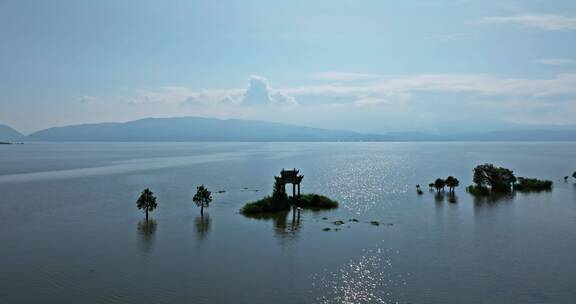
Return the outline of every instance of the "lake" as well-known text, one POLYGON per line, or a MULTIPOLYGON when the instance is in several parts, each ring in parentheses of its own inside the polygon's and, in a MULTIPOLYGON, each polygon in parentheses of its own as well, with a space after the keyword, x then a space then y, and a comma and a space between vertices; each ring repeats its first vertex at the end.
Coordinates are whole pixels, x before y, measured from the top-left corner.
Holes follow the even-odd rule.
POLYGON ((31 143, 0 146, 0 303, 576 303, 576 179, 564 182, 562 177, 576 171, 576 143, 31 143), (271 193, 274 177, 283 169, 298 168, 303 175, 302 192, 321 193, 341 202, 339 209, 327 211, 303 211, 298 220, 288 213, 266 218, 246 218, 238 212, 243 204, 271 193), (515 170, 516 175, 549 179, 555 183, 552 192, 518 194, 493 200, 473 198, 465 191, 476 165, 488 162, 515 170), (436 178, 450 175, 461 179, 454 200, 435 195, 424 186, 436 178), (135 203, 141 191, 148 186, 158 196, 158 206, 147 223, 135 203), (213 191, 213 201, 203 218, 191 198, 200 183, 213 191), (414 185, 423 185, 424 195, 417 196, 414 185), (344 225, 333 225, 336 220, 346 221, 344 225))

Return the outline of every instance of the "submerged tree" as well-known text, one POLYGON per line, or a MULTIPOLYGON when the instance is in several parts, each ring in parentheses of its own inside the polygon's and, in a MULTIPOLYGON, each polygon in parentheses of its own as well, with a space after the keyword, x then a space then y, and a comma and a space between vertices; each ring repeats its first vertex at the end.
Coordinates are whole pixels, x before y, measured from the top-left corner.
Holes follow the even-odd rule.
POLYGON ((488 188, 495 192, 510 192, 512 188, 512 185, 516 182, 516 178, 512 170, 500 167, 497 167, 492 164, 484 164, 482 165, 478 165, 474 170, 473 180, 477 187, 488 189, 488 188))
POLYGON ((446 184, 445 180, 441 179, 442 178, 437 178, 434 183, 434 187, 435 187, 437 192, 441 191, 439 190, 444 190, 444 188, 446 185, 446 184))
POLYGON ((202 186, 197 187, 197 191, 193 198, 193 200, 196 204, 197 206, 201 208, 201 216, 203 216, 203 211, 204 207, 208 208, 211 201, 212 201, 211 193, 204 185, 200 185, 202 186))
POLYGON ((448 176, 445 181, 447 187, 449 187, 449 191, 452 192, 454 192, 454 188, 459 186, 459 181, 458 179, 451 176, 448 176))
POLYGON ((138 200, 137 201, 137 205, 138 209, 142 210, 145 212, 146 220, 148 220, 148 216, 149 212, 152 212, 157 206, 156 197, 155 197, 153 192, 146 188, 141 194, 138 200))

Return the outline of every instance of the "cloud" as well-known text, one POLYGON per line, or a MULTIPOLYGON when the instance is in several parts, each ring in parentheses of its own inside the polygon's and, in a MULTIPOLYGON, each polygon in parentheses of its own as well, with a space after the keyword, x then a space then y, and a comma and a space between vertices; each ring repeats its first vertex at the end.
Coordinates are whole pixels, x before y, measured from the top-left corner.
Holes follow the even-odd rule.
POLYGON ((77 100, 81 103, 86 103, 93 102, 97 101, 97 98, 93 96, 85 95, 86 96, 82 96, 77 100))
POLYGON ((239 103, 244 90, 236 89, 210 90, 193 90, 185 87, 169 86, 165 86, 154 90, 143 91, 137 92, 134 96, 127 99, 128 103, 137 105, 144 104, 171 104, 194 105, 203 105, 230 104, 239 103))
POLYGON ((268 105, 279 104, 292 105, 296 104, 296 99, 293 97, 285 93, 280 91, 276 91, 271 88, 268 82, 264 77, 256 75, 252 75, 250 79, 249 87, 244 94, 242 101, 242 105, 255 106, 268 105))
MULTIPOLYGON (((122 102, 126 107, 117 111, 116 120, 149 116, 176 116, 189 115, 211 117, 267 120, 321 127, 363 130, 407 129, 422 128, 433 130, 437 126, 449 126, 455 120, 461 121, 454 124, 463 127, 485 126, 480 120, 487 118, 497 121, 532 121, 569 124, 576 113, 576 73, 537 78, 508 77, 486 74, 410 74, 406 75, 372 74, 368 77, 351 77, 359 73, 327 72, 316 74, 335 77, 326 77, 333 79, 355 79, 348 81, 331 81, 319 80, 308 85, 274 88, 263 76, 252 76, 246 89, 231 88, 203 90, 174 86, 161 87, 155 90, 140 91, 127 98, 98 98, 106 102, 79 104, 88 116, 98 111, 103 113, 110 110, 110 103, 122 102), (126 106, 126 99, 132 104, 126 106)), ((115 104, 115 110, 122 106, 115 104)))
POLYGON ((523 96, 536 97, 560 95, 565 94, 576 95, 576 74, 559 74, 552 78, 535 79, 531 78, 505 78, 482 74, 421 74, 419 75, 382 75, 374 81, 370 81, 359 85, 346 85, 338 84, 306 86, 282 89, 286 93, 296 97, 303 96, 321 96, 334 97, 338 96, 357 97, 368 95, 376 96, 383 95, 424 92, 467 93, 496 96, 523 96))
POLYGON ((381 77, 380 75, 374 74, 359 73, 339 72, 318 72, 320 73, 315 73, 311 75, 312 78, 320 80, 346 81, 359 80, 366 80, 377 79, 381 77))
POLYGON ((540 59, 535 61, 538 63, 548 65, 562 65, 575 64, 576 62, 576 60, 572 59, 551 58, 546 58, 548 59, 540 59))
POLYGON ((514 24, 527 27, 550 31, 569 30, 576 30, 576 18, 553 14, 541 14, 539 15, 528 15, 506 16, 495 16, 480 18, 480 22, 486 23, 507 24, 514 24))

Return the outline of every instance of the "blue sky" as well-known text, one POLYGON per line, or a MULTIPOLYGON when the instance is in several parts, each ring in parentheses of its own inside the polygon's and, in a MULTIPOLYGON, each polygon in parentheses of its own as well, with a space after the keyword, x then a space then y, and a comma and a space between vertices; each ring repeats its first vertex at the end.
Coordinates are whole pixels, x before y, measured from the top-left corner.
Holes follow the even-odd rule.
POLYGON ((268 120, 319 127, 349 129, 367 132, 410 131, 438 132, 538 127, 542 125, 574 125, 576 115, 576 2, 559 0, 495 1, 407 1, 116 1, 0 1, 0 121, 27 133, 46 127, 89 122, 124 121, 146 117, 195 116, 268 120))

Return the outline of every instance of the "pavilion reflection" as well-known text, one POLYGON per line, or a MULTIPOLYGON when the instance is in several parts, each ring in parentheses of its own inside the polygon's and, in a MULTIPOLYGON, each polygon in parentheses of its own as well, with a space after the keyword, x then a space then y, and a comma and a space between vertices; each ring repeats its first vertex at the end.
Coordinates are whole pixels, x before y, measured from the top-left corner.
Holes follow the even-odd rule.
POLYGON ((294 209, 291 211, 284 211, 265 214, 257 214, 243 215, 252 219, 267 221, 273 221, 275 235, 283 238, 287 237, 296 236, 298 232, 301 227, 301 219, 300 212, 294 209))

